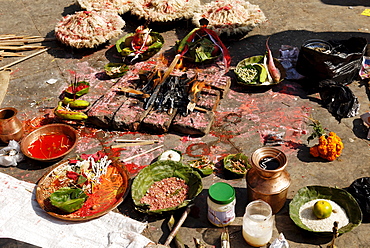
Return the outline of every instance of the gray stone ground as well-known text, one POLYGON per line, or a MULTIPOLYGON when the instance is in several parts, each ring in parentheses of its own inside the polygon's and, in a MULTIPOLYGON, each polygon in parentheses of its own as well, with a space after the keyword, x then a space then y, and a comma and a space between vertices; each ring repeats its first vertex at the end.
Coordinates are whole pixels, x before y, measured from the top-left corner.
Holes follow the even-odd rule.
MULTIPOLYGON (((264 92, 251 92, 233 84, 230 93, 217 109, 220 120, 213 126, 213 132, 201 138, 187 140, 175 134, 168 134, 160 137, 167 149, 176 148, 184 151, 194 143, 206 143, 211 150, 212 158, 216 160, 228 153, 243 152, 248 155, 258 148, 264 146, 260 136, 269 131, 284 132, 287 140, 280 148, 287 154, 289 162, 287 169, 291 176, 292 182, 285 207, 277 214, 273 238, 277 237, 279 232, 283 232, 291 247, 325 247, 331 239, 314 236, 299 229, 289 218, 288 204, 298 190, 306 185, 319 185, 343 188, 347 187, 357 178, 370 176, 369 161, 369 142, 366 138, 367 130, 359 116, 343 119, 340 123, 320 105, 319 96, 304 89, 296 82, 284 81, 281 85, 264 92), (306 139, 311 130, 304 121, 303 114, 309 114, 322 122, 323 126, 337 133, 343 140, 345 148, 341 157, 331 163, 313 159, 308 153, 308 146, 306 139)), ((360 36, 369 40, 370 17, 361 15, 362 11, 370 7, 370 2, 363 0, 343 1, 327 0, 287 1, 261 0, 252 4, 258 4, 269 20, 249 33, 242 39, 234 37, 224 40, 230 51, 232 58, 232 66, 245 57, 265 53, 264 42, 270 36, 270 45, 276 57, 281 44, 299 47, 305 40, 313 38, 326 39, 347 39, 354 36, 360 36)), ((73 50, 55 42, 44 44, 52 47, 48 52, 13 66, 13 71, 8 91, 1 107, 16 107, 19 111, 19 118, 26 121, 49 113, 56 104, 58 95, 66 86, 71 78, 67 70, 73 70, 97 83, 98 79, 91 79, 111 58, 108 53, 115 40, 90 52, 73 50), (52 78, 58 79, 57 84, 51 85, 44 82, 52 78)), ((0 0, 0 34, 39 35, 45 37, 53 37, 55 24, 65 15, 80 10, 75 1, 37 0, 33 1, 25 0, 18 1, 0 0)), ((247 201, 246 197, 245 180, 226 180, 220 171, 204 179, 204 190, 195 201, 198 212, 190 215, 179 232, 188 247, 194 247, 193 237, 200 238, 210 246, 220 247, 219 238, 222 229, 213 227, 206 219, 206 206, 207 188, 213 183, 219 181, 227 181, 237 189, 237 219, 229 228, 232 247, 249 247, 244 241, 241 234, 242 218, 247 201)), ((168 216, 148 217, 135 212, 132 208, 131 201, 127 198, 117 210, 139 220, 149 220, 149 226, 145 234, 155 242, 164 242, 168 234, 166 223, 168 216)), ((28 160, 16 168, 0 168, 0 171, 34 183, 43 175, 50 165, 41 165, 28 160)), ((339 237, 336 243, 337 247, 370 247, 369 223, 362 223, 359 227, 339 237)), ((164 50, 170 49, 176 40, 183 37, 192 26, 182 22, 173 26, 165 25, 161 31, 166 41, 164 50)), ((101 129, 95 139, 89 139, 90 145, 82 144, 74 153, 89 152, 100 149, 109 135, 108 143, 122 134, 101 129)), ((367 112, 369 108, 368 84, 356 81, 349 86, 361 103, 360 114, 367 112)), ((124 15, 127 25, 123 32, 131 31, 142 22, 129 15, 124 15)), ((22 243, 6 239, 0 239, 0 247, 33 247, 22 243)), ((158 153, 132 161, 139 165, 147 165, 158 153)), ((13 61, 17 58, 7 58, 0 62, 1 66, 13 61)), ((129 156, 132 150, 122 152, 122 157, 129 156)), ((113 81, 106 81, 102 83, 109 85, 113 81)), ((184 159, 191 159, 188 152, 184 159)))

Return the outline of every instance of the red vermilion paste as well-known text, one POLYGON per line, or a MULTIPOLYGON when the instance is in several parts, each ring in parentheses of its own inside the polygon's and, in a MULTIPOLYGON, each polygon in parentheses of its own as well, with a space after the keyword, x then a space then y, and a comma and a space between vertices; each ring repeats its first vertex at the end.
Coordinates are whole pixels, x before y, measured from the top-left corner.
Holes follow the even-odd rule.
POLYGON ((63 134, 51 134, 47 135, 43 135, 41 136, 29 146, 28 151, 33 157, 41 159, 47 159, 59 156, 69 150, 73 143, 72 139, 67 135, 63 134))

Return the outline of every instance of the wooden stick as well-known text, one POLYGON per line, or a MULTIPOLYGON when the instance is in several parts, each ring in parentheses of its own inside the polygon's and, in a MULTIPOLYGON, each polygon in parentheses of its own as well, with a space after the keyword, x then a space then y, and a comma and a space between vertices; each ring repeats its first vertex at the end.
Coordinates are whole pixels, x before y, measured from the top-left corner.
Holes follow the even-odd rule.
POLYGON ((157 143, 160 141, 158 140, 141 140, 137 139, 139 140, 134 139, 136 140, 124 139, 116 139, 115 142, 142 142, 151 141, 155 143, 157 143))
POLYGON ((0 49, 5 50, 14 50, 18 51, 21 50, 26 50, 41 49, 46 47, 44 46, 30 46, 26 45, 20 46, 2 46, 0 43, 0 49))
POLYGON ((16 64, 28 59, 44 52, 48 50, 50 48, 47 48, 43 49, 34 53, 23 58, 13 62, 9 64, 2 67, 0 67, 0 71, 16 64))
POLYGON ((0 39, 0 46, 23 46, 24 44, 24 42, 16 40, 12 41, 7 40, 1 41, 0 39))
POLYGON ((177 54, 174 59, 171 63, 168 68, 165 72, 163 77, 160 83, 162 84, 164 82, 174 69, 178 62, 181 56, 180 54, 177 54))
POLYGON ((25 56, 25 55, 21 53, 7 52, 6 52, 2 50, 0 52, 0 56, 6 57, 17 56, 25 56))
POLYGON ((140 156, 144 155, 160 148, 164 146, 165 145, 162 145, 155 147, 146 151, 135 155, 122 160, 122 162, 126 162, 140 156))
POLYGON ((120 144, 111 146, 111 148, 119 148, 133 146, 135 146, 148 145, 156 143, 153 141, 144 141, 142 142, 135 142, 120 144))
POLYGON ((202 112, 206 112, 204 113, 208 112, 208 110, 200 107, 195 106, 194 109, 195 110, 202 112))

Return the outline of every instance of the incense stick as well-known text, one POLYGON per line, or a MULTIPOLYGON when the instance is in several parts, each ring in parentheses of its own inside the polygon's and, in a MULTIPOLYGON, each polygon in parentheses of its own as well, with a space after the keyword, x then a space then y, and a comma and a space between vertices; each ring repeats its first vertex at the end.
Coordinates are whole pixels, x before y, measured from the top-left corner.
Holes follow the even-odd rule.
POLYGON ((13 62, 9 64, 2 67, 0 67, 0 71, 9 67, 16 64, 28 59, 41 53, 44 52, 50 48, 46 48, 44 49, 43 49, 34 53, 23 58, 13 62))
POLYGON ((164 146, 165 145, 161 145, 159 146, 158 146, 154 148, 150 149, 146 151, 135 155, 124 159, 123 158, 122 162, 126 162, 142 155, 144 155, 160 148, 164 146))

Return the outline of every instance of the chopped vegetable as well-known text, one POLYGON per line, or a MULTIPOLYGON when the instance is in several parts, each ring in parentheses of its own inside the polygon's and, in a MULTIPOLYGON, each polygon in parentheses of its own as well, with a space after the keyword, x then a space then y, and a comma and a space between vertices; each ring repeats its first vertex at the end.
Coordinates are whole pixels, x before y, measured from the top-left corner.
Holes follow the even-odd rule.
POLYGON ((189 162, 189 165, 193 168, 197 170, 203 177, 206 176, 207 176, 213 173, 215 166, 213 162, 208 158, 204 156, 202 156, 202 158, 195 160, 189 162))
POLYGON ((231 154, 227 156, 223 159, 224 167, 225 168, 227 172, 231 173, 231 175, 235 176, 240 177, 244 176, 251 167, 249 163, 248 158, 247 156, 241 153, 237 153, 239 154, 231 154))

